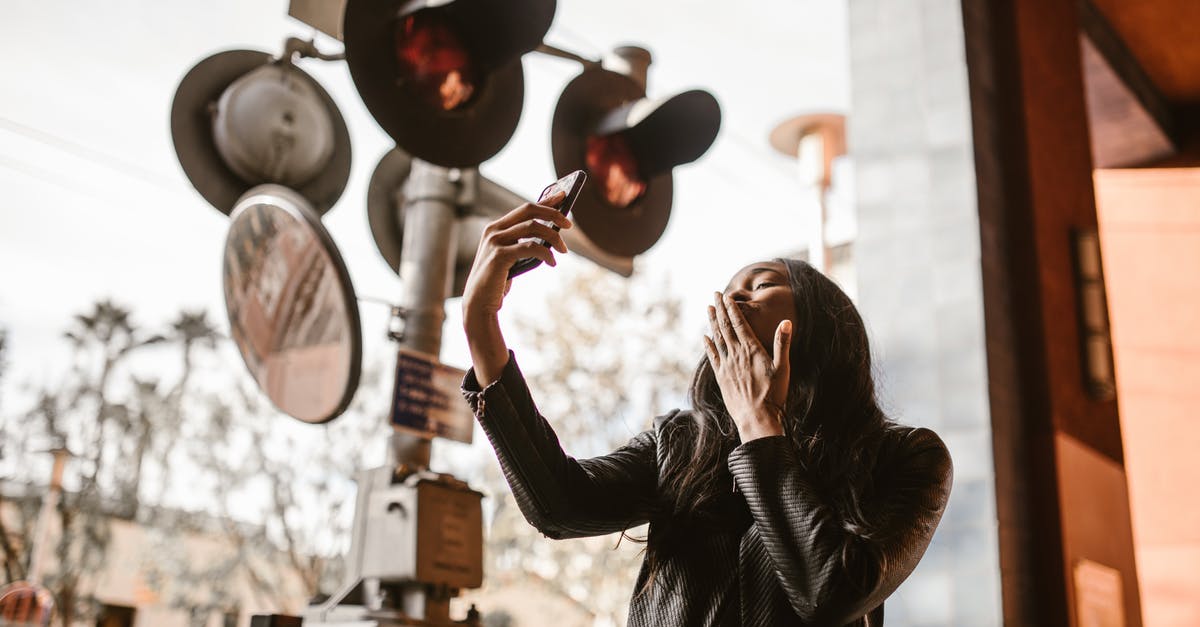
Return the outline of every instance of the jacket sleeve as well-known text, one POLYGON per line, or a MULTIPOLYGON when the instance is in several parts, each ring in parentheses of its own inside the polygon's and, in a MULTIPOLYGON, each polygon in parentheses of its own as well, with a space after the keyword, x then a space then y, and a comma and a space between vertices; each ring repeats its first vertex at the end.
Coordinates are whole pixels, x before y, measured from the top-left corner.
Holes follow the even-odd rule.
POLYGON ((468 372, 463 382, 463 393, 496 453, 503 473, 525 518, 544 535, 556 539, 601 535, 621 531, 646 522, 650 514, 657 482, 656 437, 653 431, 645 431, 611 454, 578 461, 564 452, 552 427, 537 409, 511 350, 508 362, 499 378, 484 389, 480 388, 473 369, 468 372))
POLYGON ((875 532, 866 538, 838 517, 816 487, 789 440, 783 436, 764 437, 740 445, 729 456, 729 466, 739 491, 743 494, 787 600, 805 625, 845 625, 881 604, 912 571, 924 553, 944 510, 952 480, 952 467, 948 451, 936 434, 926 429, 909 430, 885 470, 886 481, 876 483, 876 492, 863 512, 873 519, 875 532))

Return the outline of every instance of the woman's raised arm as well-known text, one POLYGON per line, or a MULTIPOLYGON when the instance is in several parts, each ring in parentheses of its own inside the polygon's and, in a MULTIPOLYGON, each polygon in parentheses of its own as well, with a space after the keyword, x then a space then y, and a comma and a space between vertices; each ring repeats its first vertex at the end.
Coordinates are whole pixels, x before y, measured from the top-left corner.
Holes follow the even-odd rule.
MULTIPOLYGON (((464 327, 475 372, 481 384, 485 386, 498 379, 509 357, 498 320, 498 313, 511 285, 508 275, 509 270, 519 259, 535 257, 554 267, 556 264, 552 250, 529 238, 540 238, 549 243, 554 249, 565 253, 567 249, 560 233, 536 220, 548 221, 562 228, 571 228, 571 221, 550 206, 526 203, 487 225, 483 232, 465 288, 462 302, 464 327)), ((564 200, 561 191, 546 200, 547 205, 553 205, 564 200)))
POLYGON ((469 372, 463 384, 463 392, 496 452, 503 473, 525 518, 543 534, 554 539, 600 535, 622 531, 648 521, 653 510, 657 483, 657 438, 654 431, 643 432, 612 453, 594 458, 577 460, 564 452, 550 424, 537 410, 514 358, 511 354, 498 379, 482 388, 474 371, 469 372))
MULTIPOLYGON (((463 296, 463 318, 473 365, 463 383, 463 392, 498 456, 501 468, 527 521, 552 539, 618 532, 646 521, 651 510, 657 477, 655 433, 645 432, 609 455, 579 461, 565 454, 550 424, 539 413, 512 354, 504 342, 497 316, 510 284, 507 272, 518 259, 534 257, 555 266, 553 252, 536 241, 520 241, 527 238, 542 238, 561 253, 567 251, 560 233, 534 220, 545 220, 567 229, 571 223, 553 207, 526 203, 486 226, 463 296)), ((562 201, 561 193, 546 200, 549 206, 562 201)))

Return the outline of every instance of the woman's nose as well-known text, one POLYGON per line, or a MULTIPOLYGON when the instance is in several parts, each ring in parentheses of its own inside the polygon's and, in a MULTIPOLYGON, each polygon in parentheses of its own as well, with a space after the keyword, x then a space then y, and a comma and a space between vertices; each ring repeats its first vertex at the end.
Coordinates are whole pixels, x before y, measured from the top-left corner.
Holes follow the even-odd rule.
POLYGON ((735 302, 746 301, 750 300, 750 292, 744 288, 737 288, 726 292, 726 296, 735 302))

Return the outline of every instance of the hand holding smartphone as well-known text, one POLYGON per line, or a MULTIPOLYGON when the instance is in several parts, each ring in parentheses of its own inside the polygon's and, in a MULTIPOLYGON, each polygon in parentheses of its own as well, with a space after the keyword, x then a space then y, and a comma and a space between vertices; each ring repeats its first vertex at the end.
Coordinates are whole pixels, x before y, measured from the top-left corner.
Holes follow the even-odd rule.
MULTIPOLYGON (((580 193, 587 176, 582 170, 577 170, 566 175, 545 188, 537 200, 537 204, 544 204, 545 200, 560 192, 566 194, 557 207, 562 215, 567 216, 580 193)), ((517 261, 508 272, 508 279, 511 279, 536 267, 542 263, 541 259, 533 258, 525 258, 517 261)), ((551 227, 556 231, 560 230, 558 226, 547 221, 537 220, 541 223, 551 227)), ((550 247, 549 243, 542 239, 535 238, 542 246, 550 247)))

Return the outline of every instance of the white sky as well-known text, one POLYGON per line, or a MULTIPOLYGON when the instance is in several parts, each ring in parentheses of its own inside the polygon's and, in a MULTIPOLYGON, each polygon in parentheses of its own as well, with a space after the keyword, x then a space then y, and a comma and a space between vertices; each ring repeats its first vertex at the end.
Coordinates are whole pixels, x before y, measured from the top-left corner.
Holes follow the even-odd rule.
MULTIPOLYGON (((10 353, 1 411, 14 412, 17 388, 50 383, 68 360, 61 334, 71 317, 105 296, 133 309, 140 322, 159 326, 181 308, 206 307, 214 321, 225 327, 220 269, 227 219, 195 193, 177 163, 169 132, 170 103, 180 78, 194 63, 219 50, 245 47, 277 53, 286 35, 310 35, 310 28, 286 16, 287 0, 118 0, 112 1, 6 0, 0 8, 0 325, 9 329, 10 353)), ((849 99, 845 4, 842 0, 762 0, 746 3, 687 0, 561 0, 547 42, 596 58, 613 46, 632 42, 653 50, 649 95, 662 96, 698 86, 714 92, 723 107, 723 127, 715 145, 699 162, 676 170, 674 209, 666 235, 638 261, 639 272, 666 275, 688 305, 699 343, 704 305, 741 264, 802 248, 808 197, 796 181, 794 162, 772 151, 766 136, 778 122, 798 114, 819 111, 845 112, 849 99)), ((391 144, 359 101, 344 64, 307 61, 300 64, 333 95, 350 127, 354 156, 350 183, 325 222, 346 261, 358 295, 396 300, 400 285, 375 248, 366 219, 365 188, 372 169, 391 144)), ((579 71, 575 63, 531 54, 525 58, 526 104, 519 129, 504 151, 480 168, 486 176, 530 196, 554 178, 549 145, 550 118, 561 87, 579 71)), ((361 303, 367 356, 392 350, 382 339, 387 319, 382 306, 361 303)), ((509 298, 516 312, 556 278, 545 266, 521 278, 509 298)), ((453 301, 445 333, 443 360, 460 367, 468 362, 453 301)), ((337 50, 339 43, 319 38, 322 49, 337 50)))

